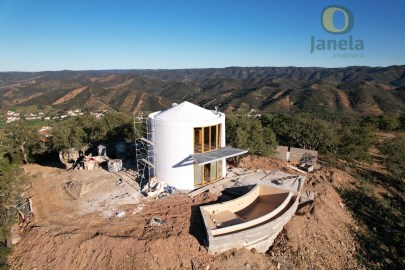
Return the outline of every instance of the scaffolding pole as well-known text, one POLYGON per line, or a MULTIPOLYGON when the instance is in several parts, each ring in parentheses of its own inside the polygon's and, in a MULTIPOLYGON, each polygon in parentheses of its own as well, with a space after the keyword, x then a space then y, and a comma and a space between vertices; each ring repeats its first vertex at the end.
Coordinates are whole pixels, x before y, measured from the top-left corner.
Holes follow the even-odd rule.
POLYGON ((155 130, 154 123, 148 120, 148 118, 143 116, 143 112, 139 115, 134 115, 135 150, 136 152, 136 168, 138 177, 138 181, 141 188, 147 183, 149 182, 150 178, 156 176, 156 147, 154 143, 154 134, 155 130))

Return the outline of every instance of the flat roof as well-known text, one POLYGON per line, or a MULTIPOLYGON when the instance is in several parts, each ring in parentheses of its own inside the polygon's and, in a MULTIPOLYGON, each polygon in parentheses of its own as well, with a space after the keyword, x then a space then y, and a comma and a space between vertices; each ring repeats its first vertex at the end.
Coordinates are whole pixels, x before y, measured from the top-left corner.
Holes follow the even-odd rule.
POLYGON ((222 147, 221 149, 210 151, 211 152, 200 153, 192 155, 192 156, 195 161, 199 166, 220 160, 233 157, 244 154, 248 152, 248 150, 241 149, 229 147, 222 147))

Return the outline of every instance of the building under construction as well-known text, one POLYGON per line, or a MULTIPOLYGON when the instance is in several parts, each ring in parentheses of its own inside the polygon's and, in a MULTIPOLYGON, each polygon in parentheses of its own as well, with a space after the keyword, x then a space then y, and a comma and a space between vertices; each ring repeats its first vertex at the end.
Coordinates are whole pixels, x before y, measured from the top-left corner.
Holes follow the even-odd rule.
POLYGON ((135 126, 137 139, 136 146, 136 162, 140 180, 143 185, 149 178, 154 177, 160 182, 164 182, 181 190, 192 190, 198 187, 210 184, 223 178, 226 174, 226 159, 232 157, 246 153, 247 150, 226 147, 225 134, 225 114, 214 110, 208 110, 186 101, 180 104, 175 104, 169 109, 152 113, 147 118, 143 116, 135 117, 135 126))

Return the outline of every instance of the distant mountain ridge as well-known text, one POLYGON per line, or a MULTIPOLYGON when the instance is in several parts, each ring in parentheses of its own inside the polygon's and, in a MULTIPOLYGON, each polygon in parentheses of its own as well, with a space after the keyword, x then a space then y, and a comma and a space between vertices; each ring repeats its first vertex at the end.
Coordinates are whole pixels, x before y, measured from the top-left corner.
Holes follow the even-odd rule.
POLYGON ((4 110, 17 107, 40 106, 55 110, 79 109, 86 110, 111 109, 127 112, 154 111, 169 107, 172 103, 187 100, 208 108, 219 106, 222 111, 248 111, 252 109, 263 111, 277 112, 325 110, 360 115, 378 115, 384 112, 405 112, 405 65, 384 67, 371 67, 357 66, 342 68, 296 67, 241 67, 165 70, 116 70, 84 71, 0 72, 0 108, 4 110))

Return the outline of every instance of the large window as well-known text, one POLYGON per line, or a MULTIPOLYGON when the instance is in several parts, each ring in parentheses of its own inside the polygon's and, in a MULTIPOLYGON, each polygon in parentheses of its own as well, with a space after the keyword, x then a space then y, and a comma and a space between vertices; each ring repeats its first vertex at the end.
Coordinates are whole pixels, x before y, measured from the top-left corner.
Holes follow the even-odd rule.
POLYGON ((210 151, 219 149, 221 146, 221 136, 220 132, 221 128, 221 124, 216 125, 203 127, 194 128, 194 153, 202 153, 210 151))
POLYGON ((199 166, 198 164, 194 164, 195 183, 195 187, 203 186, 212 183, 221 179, 222 177, 222 160, 221 160, 199 166))
POLYGON ((195 164, 194 173, 195 175, 194 176, 195 186, 202 186, 203 182, 203 180, 202 171, 200 166, 197 165, 199 164, 195 164))
POLYGON ((194 128, 194 152, 197 153, 202 153, 202 149, 203 135, 202 128, 194 128))
MULTIPOLYGON (((203 153, 211 151, 221 149, 221 124, 216 125, 194 128, 194 153, 203 153)), ((198 164, 195 164, 194 171, 195 187, 202 186, 209 184, 218 180, 222 178, 222 160, 199 166, 198 164)))
POLYGON ((219 127, 215 126, 212 126, 210 130, 210 150, 214 150, 217 149, 218 142, 217 141, 217 128, 219 127))
POLYGON ((203 132, 204 143, 203 144, 203 152, 209 151, 210 149, 210 127, 204 127, 203 132))

